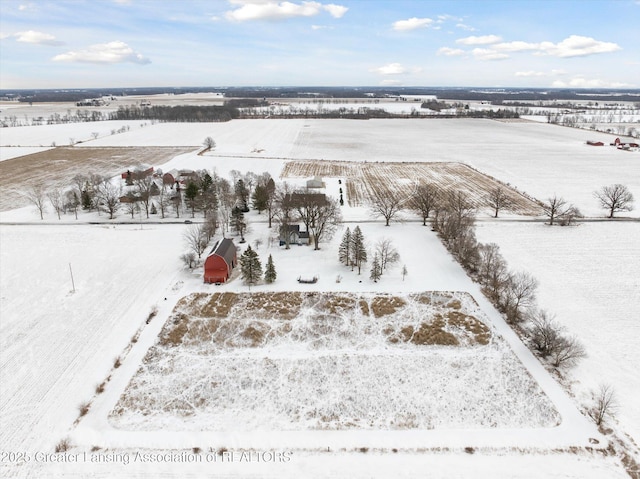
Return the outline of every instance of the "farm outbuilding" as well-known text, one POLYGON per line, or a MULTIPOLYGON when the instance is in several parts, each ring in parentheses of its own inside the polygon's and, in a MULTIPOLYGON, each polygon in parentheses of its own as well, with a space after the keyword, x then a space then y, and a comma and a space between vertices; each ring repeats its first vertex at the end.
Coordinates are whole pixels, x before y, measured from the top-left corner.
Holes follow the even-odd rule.
POLYGON ((206 259, 204 265, 204 283, 223 283, 227 281, 233 269, 237 263, 237 250, 232 240, 225 238, 216 243, 206 259))
POLYGON ((306 187, 310 189, 314 189, 325 188, 326 186, 321 177, 316 176, 312 179, 306 181, 306 187))

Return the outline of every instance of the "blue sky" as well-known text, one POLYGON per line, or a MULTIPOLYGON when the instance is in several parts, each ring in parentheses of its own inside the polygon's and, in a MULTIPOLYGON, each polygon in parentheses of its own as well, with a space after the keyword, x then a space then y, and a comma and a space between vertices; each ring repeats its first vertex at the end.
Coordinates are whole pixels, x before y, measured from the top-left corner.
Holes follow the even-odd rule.
POLYGON ((284 1, 278 0, 0 0, 0 88, 66 88, 171 86, 431 86, 640 88, 640 0, 503 0, 499 1, 375 0, 284 1))

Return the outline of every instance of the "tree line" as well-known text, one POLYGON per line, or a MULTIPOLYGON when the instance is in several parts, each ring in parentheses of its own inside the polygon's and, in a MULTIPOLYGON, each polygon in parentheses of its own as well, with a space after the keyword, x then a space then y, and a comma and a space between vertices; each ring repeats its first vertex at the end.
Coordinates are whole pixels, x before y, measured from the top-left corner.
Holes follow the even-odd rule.
POLYGON ((209 105, 205 106, 201 105, 158 106, 141 106, 135 105, 119 106, 117 110, 109 114, 109 120, 155 120, 163 122, 225 122, 239 117, 239 111, 235 106, 223 105, 209 105))

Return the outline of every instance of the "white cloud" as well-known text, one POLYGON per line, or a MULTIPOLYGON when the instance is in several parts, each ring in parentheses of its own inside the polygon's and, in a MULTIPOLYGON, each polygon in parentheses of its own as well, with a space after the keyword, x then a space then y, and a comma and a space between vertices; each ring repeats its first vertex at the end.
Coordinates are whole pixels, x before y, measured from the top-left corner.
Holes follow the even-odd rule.
POLYGON ((598 79, 588 79, 581 77, 576 77, 567 82, 559 80, 554 81, 552 84, 553 87, 558 88, 574 87, 575 88, 619 88, 632 87, 633 85, 621 82, 615 82, 598 79))
POLYGON ((111 43, 93 45, 85 50, 72 51, 53 57, 52 61, 69 62, 106 64, 125 63, 147 64, 151 61, 135 51, 125 43, 120 41, 109 42, 111 43))
POLYGON ((413 17, 406 20, 400 20, 393 23, 393 29, 397 31, 409 31, 421 28, 426 28, 430 26, 433 22, 433 20, 429 18, 419 18, 413 17))
POLYGON ((502 60, 510 57, 507 54, 501 53, 491 49, 476 48, 472 50, 472 53, 476 59, 485 61, 502 60))
POLYGON ((16 41, 21 42, 34 44, 54 46, 58 46, 63 44, 63 42, 56 40, 55 36, 46 33, 30 30, 29 31, 19 32, 14 35, 16 41))
POLYGON ((3 40, 8 38, 12 35, 3 33, 0 32, 0 40, 3 40))
POLYGON ((476 29, 463 23, 459 23, 455 25, 457 26, 455 27, 468 31, 475 31, 476 29))
POLYGON ((308 17, 315 16, 325 11, 335 18, 341 18, 349 8, 334 4, 328 4, 324 5, 319 2, 313 1, 304 1, 300 3, 295 3, 287 1, 264 1, 253 0, 249 1, 241 0, 231 0, 232 4, 241 5, 237 9, 226 12, 226 19, 233 21, 268 20, 278 20, 296 17, 308 17))
POLYGON ((381 67, 373 69, 370 71, 383 75, 387 75, 406 74, 408 70, 399 63, 391 63, 381 67))
POLYGON ((331 26, 321 25, 313 25, 311 26, 312 30, 324 30, 329 29, 331 30, 335 28, 331 26))
POLYGON ((453 21, 462 22, 464 19, 447 14, 437 15, 438 20, 436 21, 439 23, 443 23, 450 20, 453 21))
POLYGON ((486 45, 501 42, 502 38, 496 35, 486 35, 484 36, 471 36, 463 38, 456 40, 456 43, 467 45, 486 45))
POLYGON ((556 44, 549 42, 542 42, 539 46, 539 54, 555 56, 564 58, 569 57, 584 56, 596 54, 613 52, 621 49, 621 47, 615 43, 599 41, 589 37, 573 35, 556 44))
POLYGON ((557 76, 566 74, 565 70, 560 70, 554 69, 549 72, 531 71, 520 71, 515 73, 515 76, 522 77, 540 77, 557 76))
POLYGON ((515 76, 520 77, 542 77, 547 76, 547 73, 543 72, 533 71, 520 71, 522 72, 517 72, 516 71, 515 76))
POLYGON ((443 47, 438 50, 437 54, 439 55, 452 56, 460 56, 465 54, 465 51, 460 49, 456 49, 447 47, 443 47))
POLYGON ((329 13, 332 17, 337 18, 341 18, 348 10, 348 8, 343 6, 333 4, 323 5, 323 9, 329 13))
POLYGON ((510 52, 514 52, 532 50, 537 50, 540 48, 540 44, 524 42, 522 41, 514 41, 510 42, 497 43, 491 46, 491 48, 496 50, 510 52))

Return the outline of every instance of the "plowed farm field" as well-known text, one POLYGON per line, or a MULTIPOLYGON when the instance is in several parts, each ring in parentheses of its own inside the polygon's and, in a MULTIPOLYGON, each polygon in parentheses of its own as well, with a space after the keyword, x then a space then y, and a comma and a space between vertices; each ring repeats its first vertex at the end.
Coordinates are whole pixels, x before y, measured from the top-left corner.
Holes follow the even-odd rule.
POLYGON ((71 186, 71 178, 78 174, 88 175, 92 174, 112 176, 129 167, 141 164, 161 165, 178 155, 192 151, 194 148, 178 147, 150 147, 113 147, 107 148, 79 147, 61 147, 0 162, 0 190, 4 191, 0 199, 0 211, 5 211, 28 205, 28 201, 21 195, 30 187, 37 184, 52 185, 67 187, 71 186))
POLYGON ((345 183, 347 201, 350 206, 366 206, 370 198, 390 192, 405 191, 409 197, 419 183, 432 183, 445 190, 458 190, 467 194, 476 207, 485 206, 487 194, 496 187, 502 186, 508 196, 512 206, 511 211, 516 214, 529 215, 541 215, 541 208, 534 200, 489 176, 483 174, 463 163, 451 162, 382 162, 368 163, 364 162, 314 161, 292 161, 286 163, 282 174, 283 178, 310 177, 316 176, 323 177, 342 178, 345 183))

